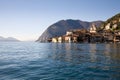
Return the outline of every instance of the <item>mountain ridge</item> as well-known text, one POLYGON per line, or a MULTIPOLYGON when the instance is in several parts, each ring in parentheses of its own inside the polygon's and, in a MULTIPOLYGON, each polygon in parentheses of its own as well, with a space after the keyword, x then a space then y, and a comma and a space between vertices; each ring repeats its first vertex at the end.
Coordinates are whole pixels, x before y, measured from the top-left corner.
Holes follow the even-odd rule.
POLYGON ((53 37, 65 35, 63 34, 67 33, 65 32, 70 30, 73 29, 86 29, 90 28, 90 26, 94 23, 97 27, 101 25, 100 24, 104 21, 93 21, 91 22, 79 20, 68 19, 66 20, 61 20, 49 26, 42 34, 38 39, 37 41, 40 42, 47 42, 47 40, 53 37))
POLYGON ((1 36, 0 37, 0 42, 19 42, 21 40, 15 39, 17 38, 9 37, 5 38, 1 36))

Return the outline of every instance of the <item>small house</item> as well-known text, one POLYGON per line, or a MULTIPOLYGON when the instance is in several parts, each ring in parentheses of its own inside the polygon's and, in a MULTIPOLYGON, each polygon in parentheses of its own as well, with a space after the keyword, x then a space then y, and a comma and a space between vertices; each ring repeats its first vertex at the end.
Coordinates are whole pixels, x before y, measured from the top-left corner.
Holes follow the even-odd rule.
POLYGON ((58 37, 58 41, 59 43, 63 42, 63 41, 62 37, 58 37))
POLYGON ((67 36, 66 34, 65 38, 65 42, 72 42, 72 37, 71 36, 67 36))
POLYGON ((54 38, 52 38, 52 42, 56 43, 57 41, 58 43, 58 38, 56 37, 54 38))

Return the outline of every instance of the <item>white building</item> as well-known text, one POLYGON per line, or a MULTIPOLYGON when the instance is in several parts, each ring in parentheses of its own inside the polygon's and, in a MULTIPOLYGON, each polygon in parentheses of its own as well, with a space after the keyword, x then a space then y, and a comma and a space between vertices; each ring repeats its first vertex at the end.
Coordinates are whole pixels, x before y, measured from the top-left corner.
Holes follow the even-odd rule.
POLYGON ((91 24, 93 25, 90 27, 90 33, 96 33, 96 29, 97 31, 95 24, 91 24))
POLYGON ((74 33, 70 31, 67 31, 66 33, 67 37, 68 35, 72 35, 74 33))
POLYGON ((62 41, 62 37, 58 37, 58 42, 61 43, 62 41))
POLYGON ((110 28, 110 23, 109 23, 105 26, 105 30, 109 30, 110 28))
POLYGON ((65 42, 73 42, 71 40, 71 36, 65 36, 65 42))
POLYGON ((57 41, 58 43, 58 39, 56 38, 52 38, 52 42, 56 43, 57 41))

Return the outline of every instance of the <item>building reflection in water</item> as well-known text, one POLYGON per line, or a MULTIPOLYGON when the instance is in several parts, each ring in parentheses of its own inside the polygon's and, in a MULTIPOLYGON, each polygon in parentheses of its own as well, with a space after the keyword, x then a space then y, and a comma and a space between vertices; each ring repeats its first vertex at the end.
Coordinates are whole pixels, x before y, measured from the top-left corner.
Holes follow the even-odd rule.
POLYGON ((89 48, 90 58, 92 63, 102 63, 98 65, 96 65, 100 67, 100 65, 103 70, 108 70, 114 67, 114 69, 118 69, 118 67, 120 67, 120 65, 119 66, 117 65, 120 64, 120 50, 120 44, 116 44, 110 43, 112 44, 89 44, 89 48), (109 66, 112 65, 113 65, 113 67, 109 66), (116 64, 117 66, 115 66, 116 64))
POLYGON ((72 48, 72 44, 70 43, 66 43, 65 46, 65 51, 66 49, 65 54, 65 60, 69 62, 72 60, 72 53, 71 52, 72 48))
POLYGON ((72 61, 72 51, 71 53, 73 45, 72 43, 52 43, 51 50, 52 51, 50 55, 52 55, 50 57, 57 60, 67 61, 68 62, 72 61))
POLYGON ((90 54, 91 62, 95 62, 97 57, 96 54, 96 44, 89 44, 89 50, 90 54))
MULTIPOLYGON (((50 46, 51 48, 50 48, 51 50, 50 51, 52 51, 52 52, 50 52, 50 54, 49 55, 48 58, 50 57, 50 58, 52 58, 52 59, 57 59, 58 56, 57 55, 59 53, 57 49, 58 48, 58 43, 52 43, 51 46, 50 46)), ((61 47, 61 46, 60 46, 61 47)), ((60 49, 61 49, 61 48, 60 49)))
POLYGON ((85 63, 83 62, 88 61, 92 63, 103 63, 101 64, 105 66, 103 68, 105 69, 109 69, 109 66, 107 66, 112 64, 112 62, 116 62, 116 64, 120 62, 120 44, 112 44, 114 43, 106 44, 85 44, 69 43, 55 43, 51 44, 53 46, 49 46, 52 48, 50 48, 51 50, 49 51, 52 51, 48 53, 51 53, 47 55, 54 59, 63 60, 68 62, 72 62, 76 61, 76 63, 85 63))
MULTIPOLYGON (((79 64, 88 66, 85 68, 92 70, 97 70, 99 71, 99 70, 104 74, 105 72, 106 74, 108 70, 109 72, 108 71, 108 76, 110 75, 114 78, 115 78, 119 77, 120 69, 120 44, 106 43, 107 44, 102 43, 104 44, 86 44, 70 43, 54 43, 50 45, 53 45, 49 47, 51 52, 49 52, 50 58, 58 60, 64 62, 69 62, 76 65, 79 64), (114 75, 115 74, 117 75, 114 75)), ((95 73, 99 73, 100 72, 95 72, 95 73)))
POLYGON ((111 61, 112 60, 120 60, 120 44, 116 43, 111 43, 113 44, 106 44, 106 50, 104 54, 105 54, 105 56, 109 57, 111 61))
POLYGON ((111 55, 110 55, 113 60, 115 60, 117 61, 115 62, 120 61, 120 44, 115 43, 111 45, 111 50, 110 48, 111 55))
POLYGON ((77 63, 81 63, 81 61, 79 60, 84 59, 80 57, 85 55, 86 54, 82 54, 82 51, 81 46, 82 48, 81 44, 73 43, 53 43, 52 45, 53 49, 52 50, 52 54, 50 54, 53 59, 61 60, 66 62, 77 63))

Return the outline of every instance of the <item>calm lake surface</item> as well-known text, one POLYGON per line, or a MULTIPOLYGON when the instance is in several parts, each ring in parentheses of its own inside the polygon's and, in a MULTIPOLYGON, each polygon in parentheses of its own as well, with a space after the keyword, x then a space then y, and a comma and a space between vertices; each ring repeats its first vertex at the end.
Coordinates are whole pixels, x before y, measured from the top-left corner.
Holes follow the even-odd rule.
POLYGON ((44 43, 26 42, 4 42, 0 43, 0 80, 120 80, 120 44, 112 44, 114 43, 108 44, 87 44, 67 43, 44 43))

